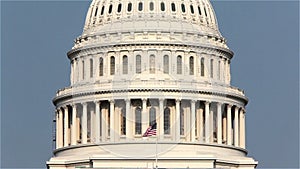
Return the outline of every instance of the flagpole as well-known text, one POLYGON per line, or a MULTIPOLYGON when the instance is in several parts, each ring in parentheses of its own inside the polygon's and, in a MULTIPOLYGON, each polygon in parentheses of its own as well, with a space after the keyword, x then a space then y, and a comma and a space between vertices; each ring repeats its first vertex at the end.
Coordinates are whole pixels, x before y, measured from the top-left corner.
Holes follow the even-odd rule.
POLYGON ((157 164, 158 160, 157 153, 157 148, 158 136, 156 134, 156 157, 155 161, 156 165, 156 169, 158 169, 158 165, 157 164))

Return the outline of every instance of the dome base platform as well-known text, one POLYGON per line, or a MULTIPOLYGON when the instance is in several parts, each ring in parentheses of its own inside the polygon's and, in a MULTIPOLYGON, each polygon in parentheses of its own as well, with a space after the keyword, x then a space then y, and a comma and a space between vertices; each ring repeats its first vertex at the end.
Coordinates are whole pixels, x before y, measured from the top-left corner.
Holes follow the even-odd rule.
POLYGON ((121 143, 99 144, 89 144, 77 146, 71 146, 67 148, 58 149, 54 152, 55 156, 50 159, 47 163, 47 167, 50 169, 77 168, 115 168, 113 169, 121 168, 125 169, 134 168, 156 168, 156 161, 158 168, 233 168, 254 169, 258 163, 250 157, 246 156, 247 152, 243 149, 225 145, 192 143, 176 143, 178 144, 163 142, 156 143, 150 142, 145 143, 121 143))

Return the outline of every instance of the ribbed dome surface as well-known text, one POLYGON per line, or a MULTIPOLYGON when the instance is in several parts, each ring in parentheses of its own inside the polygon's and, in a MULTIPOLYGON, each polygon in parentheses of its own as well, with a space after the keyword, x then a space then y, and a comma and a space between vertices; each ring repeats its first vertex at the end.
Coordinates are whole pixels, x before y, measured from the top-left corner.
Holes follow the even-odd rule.
POLYGON ((179 29, 183 29, 187 30, 200 32, 204 34, 207 33, 220 36, 214 11, 209 1, 210 0, 192 0, 188 1, 178 0, 143 0, 145 1, 135 0, 110 1, 106 0, 93 0, 90 7, 86 18, 86 22, 84 28, 84 34, 86 34, 116 30, 137 30, 144 29, 144 30, 156 28, 156 31, 160 29, 163 31, 169 30, 180 31, 179 29), (149 22, 148 27, 140 26, 141 25, 140 21, 149 22))

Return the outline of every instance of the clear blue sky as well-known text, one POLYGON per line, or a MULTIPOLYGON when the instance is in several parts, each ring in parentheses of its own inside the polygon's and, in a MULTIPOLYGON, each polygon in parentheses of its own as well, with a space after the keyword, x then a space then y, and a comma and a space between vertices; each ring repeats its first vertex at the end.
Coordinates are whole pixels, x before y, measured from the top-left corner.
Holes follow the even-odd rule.
MULTIPOLYGON (((45 163, 52 155, 52 122, 54 107, 51 101, 58 89, 69 85, 69 62, 65 53, 71 49, 74 39, 81 34, 87 10, 89 5, 89 1, 46 1, 42 2, 34 1, 1 1, 1 164, 2 168, 45 168, 45 163)), ((299 18, 299 2, 295 1, 214 1, 213 3, 218 19, 219 27, 229 46, 235 53, 232 63, 232 85, 244 89, 250 101, 247 107, 247 147, 249 154, 259 161, 259 168, 299 168, 299 18)))

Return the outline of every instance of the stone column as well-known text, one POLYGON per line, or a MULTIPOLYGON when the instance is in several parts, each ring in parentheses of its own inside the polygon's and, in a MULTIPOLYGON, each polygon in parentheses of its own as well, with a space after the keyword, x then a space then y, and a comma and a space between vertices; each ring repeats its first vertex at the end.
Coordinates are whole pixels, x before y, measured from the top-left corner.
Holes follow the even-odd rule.
POLYGON ((195 134, 196 136, 195 131, 195 106, 196 100, 191 100, 191 133, 190 131, 191 135, 191 142, 195 142, 195 134))
POLYGON ((210 110, 209 111, 210 102, 205 102, 205 142, 208 143, 209 143, 210 139, 210 131, 209 133, 210 129, 210 125, 209 122, 210 122, 209 118, 209 114, 210 110))
POLYGON ((161 141, 164 137, 164 99, 160 98, 159 101, 159 116, 158 120, 159 118, 158 133, 159 138, 161 141))
POLYGON ((74 61, 76 59, 74 59, 72 60, 71 61, 71 67, 70 80, 72 86, 74 83, 74 61))
POLYGON ((93 111, 91 107, 90 114, 90 141, 91 143, 95 143, 95 126, 96 128, 95 123, 95 108, 93 111))
POLYGON ((68 113, 69 115, 68 111, 68 107, 66 105, 64 108, 64 147, 69 146, 69 118, 68 113))
POLYGON ((227 145, 232 145, 232 123, 231 110, 232 105, 231 107, 231 105, 227 105, 227 145))
POLYGON ((125 101, 126 105, 126 138, 129 139, 133 138, 133 122, 134 122, 132 114, 130 111, 131 109, 130 103, 131 103, 130 99, 126 99, 125 101))
POLYGON ((175 121, 176 119, 175 124, 176 124, 175 129, 175 141, 179 141, 180 139, 180 99, 176 99, 176 105, 175 109, 176 107, 176 110, 175 121))
POLYGON ((101 136, 102 142, 105 142, 107 137, 107 128, 108 124, 107 119, 107 109, 104 109, 102 106, 101 113, 101 136))
POLYGON ((147 112, 147 99, 143 98, 142 101, 142 134, 146 131, 149 126, 149 116, 147 112))
POLYGON ((77 130, 76 132, 77 128, 77 117, 76 119, 77 113, 77 109, 76 104, 73 104, 72 107, 72 119, 71 134, 71 145, 76 145, 77 141, 77 130))
POLYGON ((60 116, 59 118, 60 113, 59 115, 60 110, 58 108, 55 113, 56 117, 56 149, 60 148, 60 132, 59 128, 60 124, 59 121, 60 123, 60 116))
POLYGON ((227 80, 228 78, 227 79, 228 75, 227 69, 228 71, 227 67, 227 63, 226 59, 222 61, 225 61, 223 62, 224 64, 224 75, 223 73, 224 77, 224 82, 227 83, 229 82, 227 80))
POLYGON ((203 140, 203 136, 204 132, 203 127, 203 111, 202 107, 199 111, 199 142, 201 142, 202 144, 203 140))
POLYGON ((81 125, 82 129, 81 127, 81 137, 82 135, 81 142, 83 144, 87 144, 87 129, 88 131, 87 124, 87 103, 83 102, 85 103, 81 103, 83 107, 81 121, 82 124, 81 125))
POLYGON ((240 116, 239 121, 240 119, 240 135, 239 133, 240 139, 240 146, 241 148, 245 148, 246 145, 245 140, 245 113, 244 109, 241 109, 239 114, 240 116))
POLYGON ((97 57, 94 59, 93 60, 95 73, 94 76, 95 79, 99 79, 99 60, 100 58, 98 54, 97 57))
POLYGON ((221 108, 222 104, 221 103, 217 103, 217 142, 218 144, 222 144, 222 113, 221 108))
POLYGON ((114 128, 115 124, 114 122, 115 118, 115 113, 114 111, 115 107, 114 103, 115 104, 114 100, 110 100, 110 141, 113 142, 115 141, 115 126, 114 128))
POLYGON ((95 135, 94 133, 95 137, 95 143, 99 143, 100 141, 100 124, 101 126, 100 121, 100 103, 101 105, 100 101, 94 101, 95 105, 95 113, 96 111, 95 118, 95 128, 94 126, 95 130, 95 135))
POLYGON ((210 128, 209 126, 210 131, 209 138, 211 139, 209 139, 212 144, 214 141, 214 117, 213 119, 214 115, 214 110, 213 112, 212 108, 213 110, 212 105, 211 103, 211 109, 209 115, 209 124, 210 128))
POLYGON ((64 134, 63 136, 64 130, 63 132, 64 125, 63 112, 60 107, 59 112, 59 146, 60 148, 64 146, 64 141, 63 143, 64 138, 64 134))
POLYGON ((223 141, 224 143, 227 142, 227 121, 226 117, 222 117, 222 131, 223 141))
POLYGON ((239 109, 240 108, 236 107, 235 110, 234 129, 234 146, 238 147, 239 145, 239 109))

